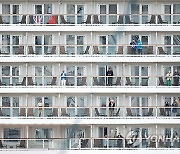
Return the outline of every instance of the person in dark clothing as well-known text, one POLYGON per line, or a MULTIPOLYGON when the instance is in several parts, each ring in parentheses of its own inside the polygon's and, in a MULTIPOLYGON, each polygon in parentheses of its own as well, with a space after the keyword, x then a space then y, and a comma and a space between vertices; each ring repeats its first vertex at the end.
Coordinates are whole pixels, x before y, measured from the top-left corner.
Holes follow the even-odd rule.
POLYGON ((108 78, 108 86, 112 86, 112 83, 113 77, 110 76, 113 76, 113 70, 110 68, 109 68, 106 74, 106 75, 108 78))
POLYGON ((119 133, 116 138, 118 138, 117 141, 117 147, 119 148, 123 148, 123 136, 119 133))
POLYGON ((170 114, 171 110, 170 106, 171 106, 169 102, 167 101, 165 101, 165 106, 164 104, 166 116, 170 116, 171 112, 170 114))
POLYGON ((179 73, 177 69, 175 69, 175 71, 173 75, 173 85, 175 86, 179 86, 179 73))
POLYGON ((131 43, 130 41, 131 49, 132 54, 136 54, 136 43, 134 39, 133 39, 131 43))

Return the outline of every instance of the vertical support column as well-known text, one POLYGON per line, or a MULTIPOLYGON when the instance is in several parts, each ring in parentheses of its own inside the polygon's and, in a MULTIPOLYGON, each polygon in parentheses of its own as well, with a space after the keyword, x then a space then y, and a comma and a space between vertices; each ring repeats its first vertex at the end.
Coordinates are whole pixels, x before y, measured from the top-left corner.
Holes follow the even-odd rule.
POLYGON ((157 123, 156 126, 156 148, 158 148, 158 134, 157 129, 158 131, 157 123))
POLYGON ((93 65, 91 61, 91 69, 90 78, 91 84, 90 82, 91 86, 90 85, 91 89, 93 85, 93 72, 92 74, 93 70, 93 65))
POLYGON ((93 38, 91 37, 93 37, 92 30, 90 35, 92 36, 90 36, 91 40, 90 39, 90 44, 87 45, 91 45, 90 55, 93 55, 93 46, 94 42, 92 42, 93 38))
MULTIPOLYGON (((122 112, 123 110, 122 114, 123 112, 123 118, 127 117, 126 116, 126 111, 125 113, 126 109, 126 104, 123 104, 122 112)), ((126 101, 125 102, 126 96, 125 92, 123 95, 123 100, 121 101, 125 103, 126 101)))
POLYGON ((26 66, 25 71, 25 75, 26 79, 25 82, 26 80, 25 84, 27 87, 27 83, 28 71, 28 63, 26 63, 26 64, 25 68, 26 66))
POLYGON ((91 135, 90 140, 90 147, 92 150, 93 146, 93 125, 91 125, 90 128, 91 129, 90 132, 91 130, 90 135, 91 135))
POLYGON ((126 148, 125 145, 126 141, 125 143, 126 138, 126 134, 127 134, 125 130, 126 130, 126 125, 123 125, 123 137, 124 135, 123 142, 123 149, 126 148))
POLYGON ((26 94, 26 99, 25 103, 26 101, 26 106, 25 110, 26 116, 27 118, 28 108, 28 94, 26 94))
POLYGON ((29 147, 29 143, 28 145, 29 141, 29 134, 28 130, 29 132, 28 125, 26 125, 26 140, 27 138, 26 142, 27 144, 26 148, 28 149, 29 147))
POLYGON ((59 49, 58 52, 59 50, 58 55, 59 57, 60 55, 60 42, 61 36, 61 32, 59 30, 58 36, 58 40, 59 40, 58 44, 58 48, 56 49, 59 49))
MULTIPOLYGON (((157 57, 158 54, 158 50, 157 43, 155 47, 155 53, 157 57)), ((158 35, 156 30, 155 38, 155 42, 159 42, 157 41, 157 37, 158 35)))
MULTIPOLYGON (((28 54, 28 32, 26 32, 25 35, 25 42, 22 43, 25 43, 25 48, 24 46, 25 52, 26 57, 28 54)), ((26 6, 28 6, 27 4, 26 6)), ((27 8, 27 10, 28 10, 28 9, 27 8)))
POLYGON ((93 104, 92 98, 93 100, 93 93, 91 93, 91 101, 90 112, 90 116, 92 119, 93 115, 93 108, 94 110, 93 106, 92 102, 93 104))
POLYGON ((157 119, 158 113, 158 109, 157 106, 158 108, 158 104, 157 101, 158 103, 157 96, 157 92, 156 95, 156 115, 155 115, 157 119))

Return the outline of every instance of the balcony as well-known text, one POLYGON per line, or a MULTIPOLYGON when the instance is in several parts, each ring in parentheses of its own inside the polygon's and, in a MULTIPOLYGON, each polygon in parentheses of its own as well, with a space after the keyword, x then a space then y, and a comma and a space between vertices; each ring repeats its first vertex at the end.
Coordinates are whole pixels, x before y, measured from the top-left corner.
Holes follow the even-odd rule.
POLYGON ((63 26, 68 25, 75 26, 73 25, 79 26, 83 26, 87 25, 92 26, 97 25, 95 26, 108 25, 128 26, 135 25, 155 25, 153 26, 162 25, 171 25, 178 26, 180 23, 180 15, 178 14, 80 14, 29 14, 2 14, 0 17, 0 23, 2 26, 9 25, 24 25, 28 26, 34 25, 32 26, 39 25, 46 25, 63 26), (164 19, 168 19, 169 20, 164 20, 164 19))
POLYGON ((131 119, 129 118, 136 119, 167 119, 179 119, 180 117, 180 108, 171 106, 172 107, 155 106, 141 107, 123 106, 117 106, 112 108, 108 107, 90 106, 89 108, 88 106, 84 107, 69 107, 65 106, 61 107, 60 106, 46 107, 45 106, 40 109, 39 107, 33 106, 10 107, 6 106, 1 106, 0 109, 0 118, 5 119, 13 118, 28 119, 34 119, 38 118, 49 119, 68 119, 72 119, 76 118, 81 119, 131 119))
POLYGON ((158 44, 142 45, 142 51, 140 54, 137 50, 136 52, 132 51, 131 46, 126 44, 122 45, 123 44, 115 45, 95 45, 91 44, 81 45, 67 45, 63 44, 55 45, 25 45, 21 44, 23 45, 0 45, 0 57, 12 57, 10 56, 17 57, 47 57, 168 57, 179 57, 180 53, 180 45, 170 45, 158 44))

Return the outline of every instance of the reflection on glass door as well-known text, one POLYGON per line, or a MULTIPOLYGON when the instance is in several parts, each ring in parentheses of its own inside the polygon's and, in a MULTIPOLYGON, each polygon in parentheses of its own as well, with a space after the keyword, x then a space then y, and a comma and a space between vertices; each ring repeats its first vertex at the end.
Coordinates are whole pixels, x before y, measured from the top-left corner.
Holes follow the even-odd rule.
POLYGON ((67 17, 67 21, 71 23, 82 24, 82 23, 84 20, 84 5, 78 4, 67 4, 67 15, 68 13, 67 17))
POLYGON ((4 116, 17 117, 19 116, 19 97, 2 97, 2 112, 4 116))

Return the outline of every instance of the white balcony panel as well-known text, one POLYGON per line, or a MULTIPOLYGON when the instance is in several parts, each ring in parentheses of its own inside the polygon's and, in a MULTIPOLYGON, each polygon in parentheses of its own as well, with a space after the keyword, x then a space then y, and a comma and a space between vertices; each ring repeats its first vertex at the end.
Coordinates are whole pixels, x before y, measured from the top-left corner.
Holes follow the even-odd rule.
POLYGON ((145 63, 150 62, 154 63, 156 62, 161 63, 166 62, 180 62, 180 57, 176 57, 167 55, 155 57, 146 56, 146 55, 141 57, 133 56, 126 57, 114 55, 114 56, 93 56, 94 57, 88 56, 78 56, 77 54, 77 57, 64 56, 56 57, 58 56, 51 57, 53 56, 45 57, 39 56, 35 56, 29 57, 31 56, 25 57, 20 56, 4 57, 0 57, 0 61, 3 62, 11 62, 9 63, 17 62, 21 63, 30 62, 49 62, 53 63, 58 62, 68 62, 66 63, 73 62, 87 62, 85 63, 92 62, 130 62, 143 62, 141 63, 147 62, 145 63))
POLYGON ((19 125, 17 124, 26 125, 60 125, 58 124, 65 125, 89 125, 93 124, 104 125, 112 124, 114 125, 119 124, 123 125, 124 124, 128 124, 133 125, 133 124, 137 125, 138 124, 147 125, 151 124, 154 125, 159 124, 157 125, 172 124, 180 124, 180 120, 178 119, 170 119, 168 120, 164 118, 165 119, 153 119, 155 118, 149 119, 127 119, 107 119, 106 117, 99 119, 76 119, 78 118, 69 119, 69 117, 62 119, 53 119, 41 118, 35 117, 37 118, 31 117, 29 117, 30 119, 9 119, 0 119, 1 126, 2 125, 19 125))
POLYGON ((114 93, 112 94, 119 93, 117 94, 121 93, 142 94, 146 93, 149 94, 149 93, 154 94, 164 94, 168 93, 169 94, 180 93, 179 87, 170 87, 172 86, 166 87, 135 87, 129 86, 118 88, 120 87, 103 87, 105 88, 97 87, 85 87, 83 86, 71 88, 67 87, 68 88, 60 88, 52 86, 52 88, 45 88, 43 85, 41 88, 34 86, 32 86, 32 88, 27 87, 19 88, 21 87, 4 88, 0 88, 0 93, 3 94, 13 94, 11 93, 22 94, 30 93, 35 94, 33 93, 46 94, 63 93, 67 94, 68 93, 75 93, 73 94, 81 93, 85 94, 86 93, 90 94, 93 93, 109 93, 107 94, 114 93))
POLYGON ((103 154, 115 154, 119 153, 124 154, 131 154, 129 153, 138 154, 145 154, 143 153, 150 154, 167 154, 171 153, 175 154, 179 154, 179 149, 173 149, 157 150, 149 150, 151 149, 146 150, 142 149, 135 150, 129 149, 131 150, 109 150, 111 151, 107 150, 51 150, 37 149, 39 150, 33 149, 35 150, 28 150, 30 151, 25 150, 19 151, 20 150, 16 150, 4 151, 6 150, 0 151, 0 153, 5 154, 33 154, 31 153, 36 154, 73 154, 71 153, 76 154, 85 154, 83 153, 90 154, 94 153, 103 154))
POLYGON ((10 25, 8 23, 8 26, 2 25, 4 26, 0 26, 0 31, 3 32, 15 32, 13 31, 20 32, 56 32, 60 31, 65 32, 73 32, 77 31, 82 32, 102 32, 107 31, 112 32, 110 31, 119 32, 119 31, 126 32, 165 32, 176 32, 180 31, 180 26, 173 26, 169 25, 165 26, 161 26, 143 25, 134 25, 126 26, 128 25, 122 26, 116 26, 102 25, 104 24, 98 25, 89 26, 85 25, 74 25, 70 26, 66 25, 66 26, 61 25, 55 26, 34 26, 36 25, 30 26, 10 25))

